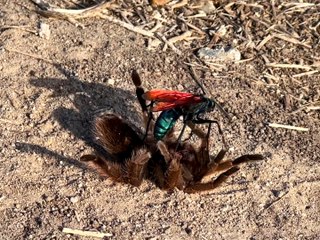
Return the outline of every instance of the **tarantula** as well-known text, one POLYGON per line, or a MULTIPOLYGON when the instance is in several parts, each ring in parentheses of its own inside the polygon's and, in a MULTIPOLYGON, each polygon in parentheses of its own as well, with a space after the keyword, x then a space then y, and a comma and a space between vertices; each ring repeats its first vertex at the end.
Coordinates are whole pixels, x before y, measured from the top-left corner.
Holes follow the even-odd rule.
POLYGON ((154 121, 149 118, 148 108, 145 101, 142 96, 144 91, 141 85, 141 81, 136 72, 133 72, 132 79, 136 87, 136 94, 142 110, 145 126, 149 124, 149 129, 144 140, 131 125, 115 114, 104 114, 96 118, 95 123, 95 135, 103 148, 107 153, 96 152, 95 154, 85 155, 80 158, 89 168, 97 171, 100 176, 105 178, 109 177, 117 182, 129 183, 135 186, 139 186, 145 178, 149 179, 156 183, 161 189, 170 190, 177 188, 188 193, 192 193, 206 191, 214 189, 222 183, 231 175, 239 170, 238 165, 245 162, 254 161, 263 159, 262 155, 244 155, 234 160, 230 160, 222 161, 227 151, 222 149, 213 159, 209 154, 209 139, 210 131, 206 134, 194 126, 191 126, 196 135, 200 137, 200 146, 197 148, 189 142, 177 143, 177 139, 173 133, 173 129, 167 134, 163 140, 157 142, 154 138, 152 132, 154 121), (219 171, 223 171, 219 176, 212 181, 206 182, 202 182, 203 178, 219 171))

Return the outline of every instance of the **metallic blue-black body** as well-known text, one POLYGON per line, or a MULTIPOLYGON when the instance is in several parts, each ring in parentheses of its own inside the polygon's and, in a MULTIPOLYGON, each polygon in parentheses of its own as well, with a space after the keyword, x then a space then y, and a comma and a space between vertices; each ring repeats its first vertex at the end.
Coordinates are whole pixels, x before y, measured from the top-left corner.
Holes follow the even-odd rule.
POLYGON ((161 140, 168 132, 168 131, 172 129, 176 122, 182 114, 182 112, 180 108, 173 108, 175 109, 166 110, 161 112, 155 123, 154 130, 154 136, 157 140, 161 140))
POLYGON ((184 123, 188 121, 194 121, 198 119, 200 114, 207 112, 214 109, 215 103, 211 100, 207 98, 203 98, 203 102, 202 102, 195 104, 191 104, 187 106, 182 107, 178 107, 171 109, 162 111, 155 123, 154 130, 154 137, 158 140, 159 140, 163 139, 166 134, 173 128, 176 122, 179 118, 181 116, 183 116, 184 123))

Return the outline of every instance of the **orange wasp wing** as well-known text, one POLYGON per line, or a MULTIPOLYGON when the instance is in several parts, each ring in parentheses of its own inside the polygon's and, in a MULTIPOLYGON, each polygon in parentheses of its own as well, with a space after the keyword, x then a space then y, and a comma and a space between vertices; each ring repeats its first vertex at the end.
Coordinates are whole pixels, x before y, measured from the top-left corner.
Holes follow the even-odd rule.
POLYGON ((147 92, 143 95, 144 99, 156 102, 156 106, 152 107, 152 111, 156 112, 157 111, 162 111, 171 109, 177 107, 185 106, 190 104, 197 103, 201 102, 202 100, 201 96, 195 95, 194 94, 177 91, 171 90, 162 90, 154 89, 156 90, 151 90, 147 92))

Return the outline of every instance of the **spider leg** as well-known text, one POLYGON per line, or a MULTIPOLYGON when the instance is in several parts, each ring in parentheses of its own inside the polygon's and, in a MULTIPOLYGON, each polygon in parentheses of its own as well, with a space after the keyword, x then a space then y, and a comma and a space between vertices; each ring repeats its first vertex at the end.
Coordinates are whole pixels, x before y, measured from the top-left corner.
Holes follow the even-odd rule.
POLYGON ((184 191, 188 193, 193 193, 207 191, 212 190, 216 188, 221 185, 221 184, 227 180, 227 178, 239 170, 239 167, 235 167, 237 166, 233 167, 219 175, 214 181, 206 183, 195 183, 185 188, 184 191))
POLYGON ((150 153, 147 149, 143 148, 133 152, 133 153, 131 158, 127 160, 124 167, 124 171, 126 172, 125 177, 129 183, 135 186, 137 186, 141 185, 147 165, 147 163, 151 157, 150 153))
POLYGON ((215 171, 222 171, 229 168, 233 166, 237 166, 240 164, 253 161, 257 161, 262 160, 264 159, 262 155, 258 154, 254 154, 250 155, 244 155, 237 158, 233 160, 229 160, 219 163, 220 164, 216 167, 215 171))
POLYGON ((142 145, 142 141, 138 135, 131 126, 118 116, 113 114, 105 114, 98 116, 95 120, 95 135, 98 140, 103 148, 110 154, 122 154, 126 157, 131 156, 131 152, 136 146, 142 145))
POLYGON ((179 187, 179 184, 182 180, 182 171, 180 161, 182 157, 182 155, 176 152, 176 151, 172 154, 171 155, 167 147, 164 142, 160 141, 158 141, 157 145, 159 149, 167 164, 167 170, 165 171, 163 188, 168 189, 172 189, 175 187, 179 187))
POLYGON ((80 161, 84 162, 85 165, 90 169, 96 171, 99 175, 99 176, 103 178, 107 178, 109 177, 116 181, 120 182, 124 182, 121 164, 112 162, 107 160, 102 157, 101 157, 97 155, 92 154, 88 155, 85 155, 80 158, 80 161))

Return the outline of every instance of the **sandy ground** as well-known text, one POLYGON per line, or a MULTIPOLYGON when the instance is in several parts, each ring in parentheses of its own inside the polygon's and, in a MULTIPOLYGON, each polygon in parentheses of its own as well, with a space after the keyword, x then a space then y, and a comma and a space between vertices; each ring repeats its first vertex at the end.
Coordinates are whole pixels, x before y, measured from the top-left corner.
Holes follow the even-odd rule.
MULTIPOLYGON (((171 193, 160 190, 153 183, 146 181, 138 189, 129 185, 115 184, 108 180, 103 181, 93 172, 86 169, 78 160, 81 155, 92 152, 92 141, 91 126, 95 115, 104 111, 111 111, 135 123, 141 123, 141 117, 130 77, 131 69, 138 69, 146 89, 161 88, 185 91, 194 88, 194 83, 186 70, 182 67, 181 58, 168 49, 165 53, 160 48, 153 52, 146 48, 146 39, 142 36, 106 21, 92 18, 81 20, 86 27, 82 29, 66 21, 43 18, 31 10, 36 7, 30 2, 6 1, 2 0, 0 12, 0 172, 0 239, 91 239, 63 233, 63 227, 107 233, 111 239, 318 239, 320 235, 320 164, 320 111, 305 108, 320 100, 320 78, 318 73, 295 78, 291 76, 305 71, 294 68, 275 68, 268 72, 263 61, 264 56, 274 63, 318 64, 319 69, 320 54, 319 41, 314 34, 310 37, 311 48, 279 40, 269 42, 260 51, 240 49, 243 58, 252 60, 237 64, 227 65, 226 69, 219 72, 203 70, 201 76, 207 88, 236 120, 229 123, 216 112, 212 114, 221 121, 231 150, 227 156, 233 157, 249 153, 257 153, 265 155, 264 161, 247 164, 218 189, 204 194, 187 194, 177 190, 171 193), (40 21, 50 25, 51 35, 49 39, 42 38, 25 29, 36 30, 40 21), (268 123, 278 123, 308 128, 307 132, 268 127, 268 123), (266 72, 277 77, 265 82, 266 72), (28 26, 25 28, 7 28, 3 26, 28 26)), ((218 140, 212 147, 212 152, 217 152, 222 146, 218 140)), ((251 32, 262 35, 258 24, 251 32)), ((212 140, 216 137, 217 133, 212 133, 212 140)))

